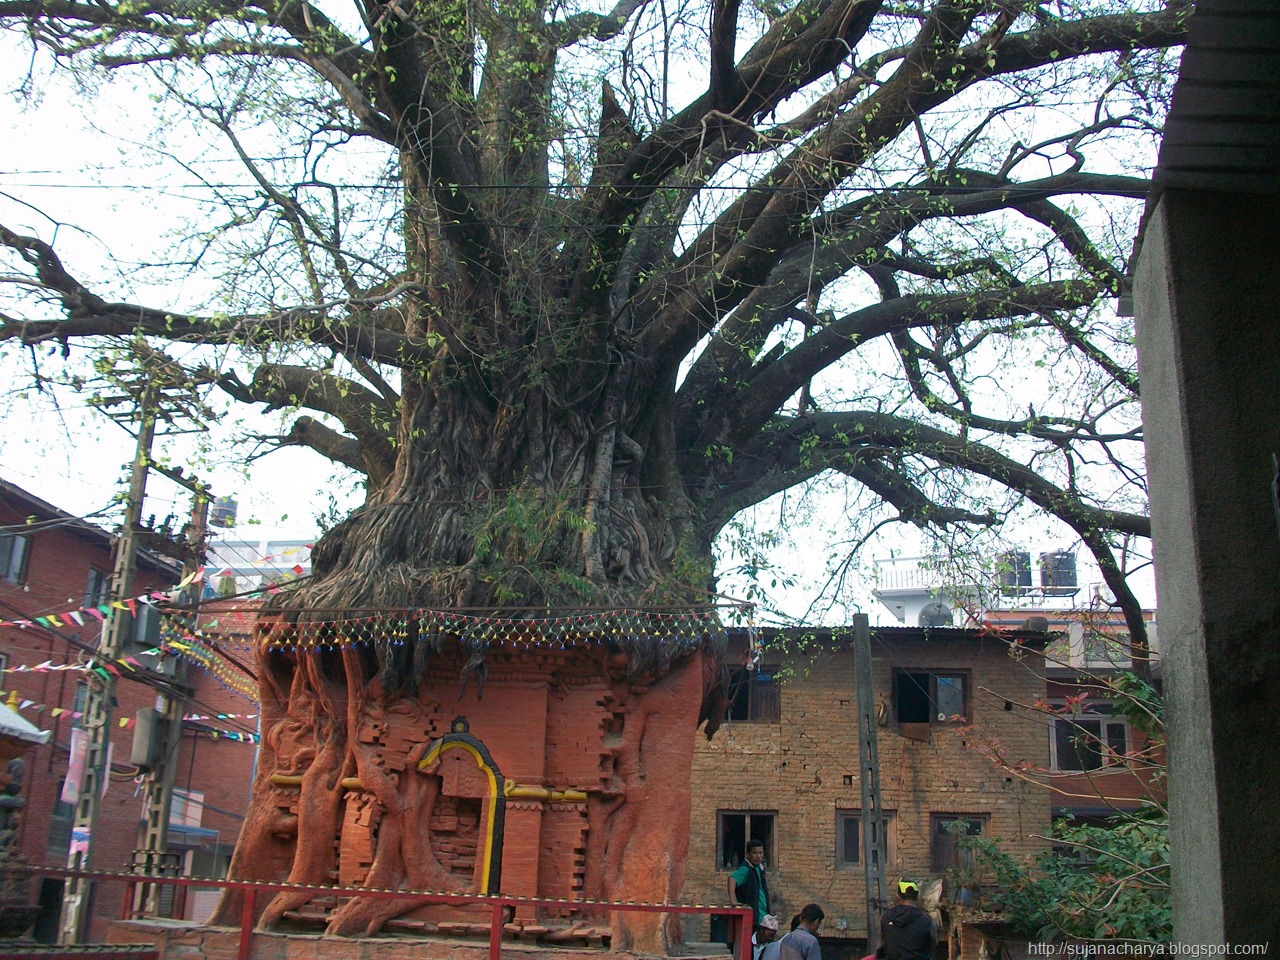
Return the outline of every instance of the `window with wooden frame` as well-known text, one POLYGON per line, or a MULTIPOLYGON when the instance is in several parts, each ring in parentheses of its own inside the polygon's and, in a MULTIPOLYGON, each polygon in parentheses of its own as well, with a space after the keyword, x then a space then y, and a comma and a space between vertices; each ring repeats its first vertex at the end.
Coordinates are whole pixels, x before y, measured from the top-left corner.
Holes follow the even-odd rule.
POLYGON ((87 708, 89 691, 87 682, 78 681, 75 689, 71 717, 71 728, 85 728, 85 718, 84 714, 87 708))
POLYGON ((46 842, 46 853, 50 856, 67 856, 69 849, 76 805, 61 801, 61 794, 65 781, 64 777, 56 793, 50 817, 46 842))
POLYGON ((894 700, 896 720, 901 724, 939 724, 966 723, 970 714, 970 679, 967 671, 942 671, 894 669, 894 700))
MULTIPOLYGON (((863 835, 861 810, 836 810, 836 869, 850 869, 862 867, 863 835)), ((886 865, 894 865, 897 861, 896 844, 897 840, 896 816, 894 811, 884 811, 883 820, 885 831, 884 849, 886 865)))
POLYGON ((738 722, 780 723, 780 701, 777 665, 761 664, 755 670, 749 670, 743 667, 729 669, 729 685, 726 693, 729 703, 726 713, 726 720, 738 722))
POLYGON ((25 583, 30 545, 30 539, 27 535, 13 534, 0 534, 0 578, 14 584, 25 583))
POLYGON ((775 811, 722 810, 717 812, 717 864, 719 870, 734 870, 745 861, 746 845, 749 840, 758 840, 763 844, 766 864, 773 865, 775 853, 775 811))
POLYGON ((974 859, 972 851, 963 848, 959 839, 960 835, 975 836, 985 836, 988 832, 988 814, 935 813, 930 815, 930 864, 932 872, 943 873, 950 869, 967 870, 974 868, 974 859))
POLYGON ((110 588, 111 574, 94 567, 90 567, 87 574, 83 605, 85 607, 97 607, 106 603, 110 595, 110 588))

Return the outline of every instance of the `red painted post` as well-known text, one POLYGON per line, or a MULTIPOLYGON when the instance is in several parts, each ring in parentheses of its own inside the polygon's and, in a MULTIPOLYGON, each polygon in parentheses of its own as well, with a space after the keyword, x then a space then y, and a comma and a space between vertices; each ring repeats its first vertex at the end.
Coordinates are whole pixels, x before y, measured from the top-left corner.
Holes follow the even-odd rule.
POLYGON ((752 941, 754 912, 749 910, 739 915, 739 929, 737 941, 739 946, 738 955, 738 960, 752 960, 752 941))
POLYGON ((492 907, 489 953, 489 960, 500 960, 501 946, 501 938, 503 930, 503 922, 504 906, 501 901, 495 900, 492 907))
POLYGON ((242 911, 238 960, 250 960, 255 896, 256 890, 252 885, 244 888, 244 899, 242 911))

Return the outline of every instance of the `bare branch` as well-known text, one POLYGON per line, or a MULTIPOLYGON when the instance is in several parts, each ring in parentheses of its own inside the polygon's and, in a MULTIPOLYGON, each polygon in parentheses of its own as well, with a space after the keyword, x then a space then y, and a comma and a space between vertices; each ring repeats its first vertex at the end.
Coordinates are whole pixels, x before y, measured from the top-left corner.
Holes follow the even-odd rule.
POLYGON ((374 298, 341 300, 258 315, 198 317, 130 303, 111 303, 93 293, 67 272, 51 246, 37 238, 19 235, 0 224, 0 244, 12 248, 35 269, 40 286, 56 295, 66 320, 27 321, 12 319, 0 323, 0 341, 11 340, 29 344, 91 337, 144 335, 182 342, 207 343, 278 342, 296 340, 320 344, 376 362, 429 365, 436 353, 428 342, 354 320, 331 319, 329 315, 340 307, 358 315, 378 306, 419 291, 413 284, 400 284, 374 298))
MULTIPOLYGON (((361 469, 377 487, 389 475, 395 460, 391 439, 394 433, 395 411, 377 395, 348 380, 305 367, 281 365, 264 365, 256 371, 251 382, 247 385, 231 374, 218 377, 218 386, 234 398, 247 403, 265 403, 269 409, 304 407, 336 417, 359 444, 361 469)), ((347 451, 347 447, 335 446, 333 438, 308 424, 301 428, 333 449, 347 451)))
POLYGON ((1179 10, 1087 19, 1004 36, 993 49, 986 42, 948 49, 947 38, 956 39, 966 14, 940 3, 894 76, 863 101, 859 109, 839 115, 794 152, 715 221, 667 275, 653 282, 653 291, 636 306, 637 321, 646 326, 645 338, 666 364, 673 363, 767 276, 777 258, 805 232, 805 223, 823 199, 872 156, 919 117, 985 77, 1108 50, 1170 45, 1185 36, 1185 13, 1179 10))
MULTIPOLYGON (((333 430, 311 416, 300 416, 294 422, 288 434, 280 437, 265 437, 259 438, 275 447, 292 446, 304 446, 313 450, 330 460, 369 476, 369 465, 364 457, 359 441, 333 430)), ((370 475, 371 485, 375 487, 381 484, 370 475)))
POLYGON ((623 31, 633 15, 647 6, 650 0, 621 0, 606 14, 583 12, 551 24, 551 35, 556 47, 564 48, 587 38, 603 41, 616 37, 623 31))

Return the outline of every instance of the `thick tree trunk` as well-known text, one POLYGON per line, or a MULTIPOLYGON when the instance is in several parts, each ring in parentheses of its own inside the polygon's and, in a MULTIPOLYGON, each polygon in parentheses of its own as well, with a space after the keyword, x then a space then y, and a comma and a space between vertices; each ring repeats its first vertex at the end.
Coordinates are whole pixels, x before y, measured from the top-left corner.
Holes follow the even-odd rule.
MULTIPOLYGON (((522 836, 524 863, 582 849, 585 867, 554 863, 541 879, 503 874, 504 893, 656 901, 678 897, 688 839, 688 781, 695 729, 703 717, 719 716, 719 662, 711 618, 673 628, 674 620, 597 619, 610 608, 706 608, 712 556, 679 480, 671 418, 652 398, 672 393, 598 321, 608 289, 577 297, 580 316, 568 317, 553 268, 559 251, 529 241, 540 208, 505 206, 497 232, 463 241, 439 235, 438 200, 415 152, 401 156, 406 189, 405 248, 422 293, 402 306, 404 333, 439 346, 436 362, 403 369, 394 459, 362 508, 327 534, 313 549, 312 578, 262 620, 258 656, 263 695, 263 751, 250 809, 233 861, 233 876, 323 886, 334 882, 407 891, 404 899, 352 898, 327 914, 329 934, 371 934, 392 917, 425 909, 408 891, 478 892, 484 885, 479 855, 457 858, 491 839, 471 826, 469 810, 493 810, 499 799, 461 791, 439 759, 441 744, 464 707, 471 730, 521 791, 522 818, 557 834, 555 843, 522 836), (486 272, 457 253, 491 242, 506 269, 486 272), (563 626, 573 616, 597 618, 573 632, 563 626), (566 746, 563 731, 579 725, 584 733, 566 746), (480 700, 487 682, 504 690, 480 700)), ((609 918, 615 945, 661 953, 671 933, 664 919, 614 913, 609 918)), ((282 894, 260 909, 260 927, 275 927, 314 898, 309 892, 282 894)), ((546 177, 537 164, 490 172, 500 181, 546 177)), ((214 920, 235 923, 240 905, 230 896, 214 920)))
MULTIPOLYGON (((513 713, 533 753, 564 751, 555 731, 581 719, 588 734, 567 767, 525 770, 517 776, 576 799, 569 823, 580 835, 586 861, 579 884, 559 890, 512 878, 522 895, 575 895, 587 898, 658 901, 678 898, 688 841, 689 777, 695 728, 719 694, 718 649, 700 632, 715 626, 710 618, 676 630, 623 621, 586 628, 568 641, 544 622, 621 607, 704 608, 710 551, 687 535, 689 511, 654 494, 669 491, 674 469, 660 462, 671 445, 658 442, 653 458, 624 428, 623 401, 606 402, 595 418, 572 412, 548 424, 552 399, 527 392, 505 403, 480 404, 464 390, 423 387, 401 433, 407 439, 390 478, 359 511, 321 540, 313 554, 314 579, 259 624, 263 747, 251 805, 232 864, 232 876, 324 887, 338 882, 407 892, 402 899, 352 898, 328 913, 328 934, 370 935, 395 916, 426 909, 409 891, 480 892, 480 880, 443 863, 433 834, 446 803, 444 780, 417 767, 465 703, 472 730, 506 763, 523 763, 504 733, 513 713), (551 690, 595 688, 582 717, 555 717, 551 690), (526 708, 515 692, 532 686, 548 692, 526 708), (514 690, 480 699, 486 681, 514 690), (415 607, 440 611, 430 617, 410 614, 415 607)), ((680 928, 661 917, 612 912, 607 918, 615 946, 660 954, 680 928)), ((259 910, 259 928, 273 929, 315 899, 311 890, 278 895, 259 910)), ((242 905, 234 895, 223 901, 213 922, 236 923, 242 905)), ((547 856, 534 837, 532 855, 547 856)))

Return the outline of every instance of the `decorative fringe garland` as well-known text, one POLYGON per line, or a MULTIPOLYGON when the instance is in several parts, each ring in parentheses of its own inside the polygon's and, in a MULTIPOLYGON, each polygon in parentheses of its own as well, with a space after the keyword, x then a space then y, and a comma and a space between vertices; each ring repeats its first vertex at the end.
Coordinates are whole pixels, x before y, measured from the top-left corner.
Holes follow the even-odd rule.
MULTIPOLYGON (((454 636, 474 660, 493 649, 548 650, 597 647, 649 650, 668 658, 699 647, 709 636, 719 639, 723 633, 716 607, 703 607, 696 610, 675 611, 622 608, 549 617, 474 615, 448 610, 422 608, 334 618, 297 627, 295 638, 269 638, 265 648, 282 652, 332 651, 361 646, 400 647, 419 642, 439 643, 444 636, 454 636)), ((253 703, 259 702, 256 684, 206 645, 215 638, 239 648, 257 645, 237 635, 221 635, 209 631, 218 621, 192 629, 192 614, 163 611, 159 646, 114 660, 94 659, 82 664, 54 664, 48 660, 33 666, 19 665, 3 669, 7 673, 66 671, 93 672, 101 676, 123 677, 147 669, 138 656, 178 656, 205 669, 225 688, 253 703)), ((98 608, 82 608, 100 620, 111 616, 113 606, 136 614, 138 604, 169 599, 165 594, 151 594, 149 598, 137 598, 98 608)), ((56 615, 36 619, 44 625, 67 625, 81 618, 64 614, 70 623, 63 624, 56 615)), ((29 626, 33 621, 2 621, 0 626, 29 626)), ((20 707, 45 709, 26 699, 20 707)), ((750 614, 750 607, 736 604, 732 608, 750 614)), ((53 717, 68 711, 54 707, 53 717)), ((199 572, 188 579, 199 580, 199 572)))
POLYGON ((615 645, 631 647, 648 644, 685 649, 697 649, 708 635, 723 633, 715 608, 673 612, 624 608, 554 617, 471 615, 448 610, 424 608, 359 616, 340 616, 296 627, 297 637, 267 639, 266 648, 281 651, 337 650, 364 645, 402 646, 433 635, 456 636, 465 648, 472 651, 499 648, 522 650, 557 649, 615 645))

